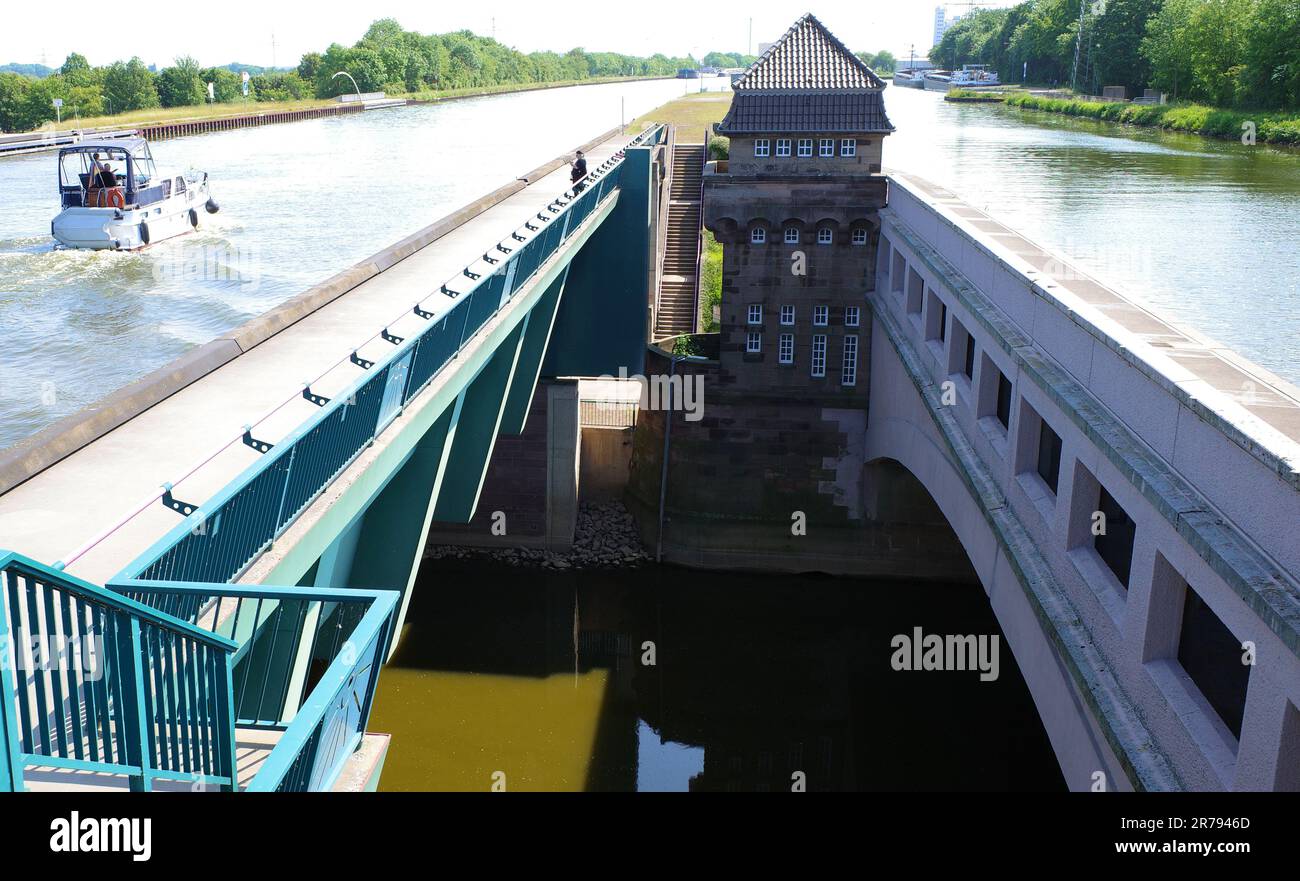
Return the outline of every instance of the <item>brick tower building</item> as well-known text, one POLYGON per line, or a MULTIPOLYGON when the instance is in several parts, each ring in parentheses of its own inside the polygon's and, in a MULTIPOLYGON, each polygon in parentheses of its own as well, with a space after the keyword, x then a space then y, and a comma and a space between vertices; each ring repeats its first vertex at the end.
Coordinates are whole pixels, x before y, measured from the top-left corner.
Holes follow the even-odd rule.
POLYGON ((801 17, 734 85, 733 105, 717 130, 731 139, 728 161, 708 163, 703 180, 703 223, 724 247, 718 358, 682 360, 650 351, 646 373, 686 375, 703 381, 702 406, 694 422, 682 413, 643 408, 638 415, 627 500, 647 541, 674 562, 726 568, 825 572, 970 580, 969 564, 941 514, 916 480, 895 464, 865 462, 871 323, 867 297, 874 284, 880 210, 886 206, 888 181, 881 173, 882 139, 894 130, 885 113, 882 81, 813 16, 801 17))
POLYGON ((730 138, 730 159, 704 178, 704 224, 724 246, 720 350, 722 381, 755 394, 816 400, 832 405, 853 405, 866 396, 866 346, 871 336, 864 297, 873 284, 878 234, 878 210, 886 205, 887 183, 881 172, 882 141, 893 129, 884 110, 881 79, 810 14, 799 19, 735 84, 733 104, 717 131, 730 138))

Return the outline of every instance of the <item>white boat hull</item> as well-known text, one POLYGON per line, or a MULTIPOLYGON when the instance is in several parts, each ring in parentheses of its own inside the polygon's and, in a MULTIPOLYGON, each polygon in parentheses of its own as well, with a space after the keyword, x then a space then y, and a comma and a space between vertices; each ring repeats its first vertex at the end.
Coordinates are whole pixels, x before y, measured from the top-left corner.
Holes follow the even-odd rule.
POLYGON ((189 232, 198 226, 207 212, 209 194, 206 180, 189 185, 186 192, 143 207, 131 209, 73 207, 65 209, 52 220, 51 233, 57 241, 68 248, 103 250, 134 250, 189 232))

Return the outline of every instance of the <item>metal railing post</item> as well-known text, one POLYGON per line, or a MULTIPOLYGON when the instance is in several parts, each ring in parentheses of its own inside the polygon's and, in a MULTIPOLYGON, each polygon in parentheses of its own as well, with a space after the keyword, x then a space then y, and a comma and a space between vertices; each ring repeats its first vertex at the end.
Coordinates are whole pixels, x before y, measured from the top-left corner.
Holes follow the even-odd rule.
POLYGON ((127 728, 127 741, 132 754, 129 759, 140 767, 140 774, 130 779, 130 791, 150 791, 152 787, 151 763, 153 759, 149 736, 151 723, 146 714, 143 646, 140 619, 114 611, 115 628, 120 626, 123 618, 128 618, 130 629, 129 639, 123 647, 119 641, 119 669, 131 677, 123 684, 122 693, 126 703, 122 716, 127 728))

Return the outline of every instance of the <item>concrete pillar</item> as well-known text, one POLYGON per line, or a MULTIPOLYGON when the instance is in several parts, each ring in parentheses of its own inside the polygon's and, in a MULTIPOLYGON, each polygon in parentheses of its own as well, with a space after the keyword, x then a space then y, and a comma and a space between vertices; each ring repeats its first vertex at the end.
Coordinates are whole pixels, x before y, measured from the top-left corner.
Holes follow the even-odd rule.
POLYGON ((567 551, 572 547, 578 511, 580 455, 580 428, 578 384, 574 382, 558 383, 547 385, 548 399, 547 479, 547 548, 556 551, 567 551))

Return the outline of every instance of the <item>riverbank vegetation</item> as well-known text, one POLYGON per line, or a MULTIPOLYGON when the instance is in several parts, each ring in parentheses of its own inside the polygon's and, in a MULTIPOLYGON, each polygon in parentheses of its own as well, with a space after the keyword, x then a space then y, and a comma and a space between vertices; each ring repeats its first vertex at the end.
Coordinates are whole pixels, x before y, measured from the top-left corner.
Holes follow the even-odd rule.
MULTIPOLYGON (((984 63, 996 69, 1004 82, 1034 81, 1069 86, 1082 93, 1097 95, 1104 86, 1123 86, 1134 96, 1151 87, 1175 101, 1189 101, 1227 110, 1300 110, 1300 4, 1293 0, 1108 0, 1104 3, 1087 2, 1080 30, 1080 0, 1027 0, 1012 8, 975 11, 950 28, 929 56, 939 67, 954 68, 967 63, 984 63)), ((1199 111, 1176 108, 1167 112, 1195 117, 1199 111)))
POLYGON ((178 109, 181 116, 228 115, 256 111, 255 104, 321 101, 354 91, 353 80, 360 91, 442 98, 470 91, 505 90, 528 84, 580 84, 617 79, 675 75, 679 68, 699 66, 693 58, 672 58, 662 54, 645 57, 573 49, 565 53, 543 52, 523 53, 467 31, 426 35, 404 30, 393 18, 374 22, 362 38, 350 47, 335 43, 322 52, 306 53, 296 68, 271 70, 241 65, 206 67, 186 56, 158 72, 137 58, 93 68, 82 54, 72 53, 58 70, 45 76, 0 71, 0 131, 30 131, 61 118, 66 125, 86 126, 90 119, 114 124, 140 121, 126 115, 178 109), (245 70, 250 74, 245 96, 243 79, 245 70), (231 109, 218 112, 214 105, 230 105, 231 109))
POLYGON ((1217 137, 1238 138, 1249 135, 1258 143, 1300 145, 1300 115, 1274 112, 1256 112, 1218 109, 1200 104, 1152 105, 1053 98, 1023 93, 1010 93, 1005 97, 1006 104, 1024 109, 1040 110, 1127 124, 1149 126, 1170 130, 1217 137))
POLYGON ((702 92, 685 95, 661 106, 644 115, 630 125, 630 130, 640 130, 653 123, 670 124, 676 126, 676 138, 679 143, 705 143, 705 135, 708 127, 719 122, 724 118, 732 100, 732 92, 702 92))

